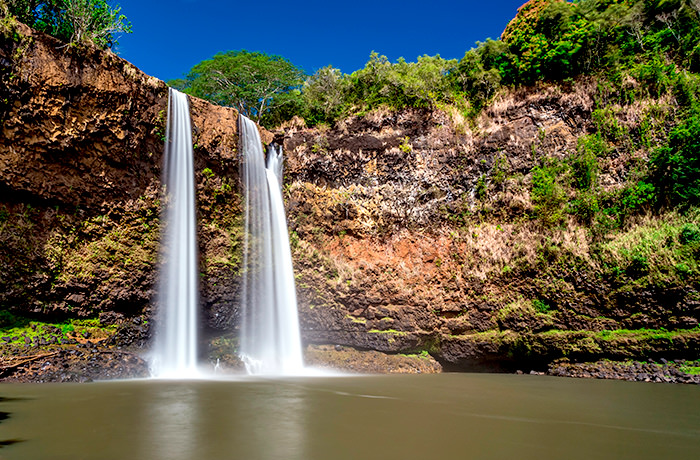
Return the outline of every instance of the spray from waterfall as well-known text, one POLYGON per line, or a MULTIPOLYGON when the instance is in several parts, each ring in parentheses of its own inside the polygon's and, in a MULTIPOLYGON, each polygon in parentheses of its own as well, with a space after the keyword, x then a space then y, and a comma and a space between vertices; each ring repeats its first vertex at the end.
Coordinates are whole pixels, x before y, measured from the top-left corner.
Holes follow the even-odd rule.
POLYGON ((303 364, 294 277, 290 247, 282 194, 283 161, 281 147, 272 146, 268 149, 266 162, 257 126, 245 116, 239 116, 239 129, 241 160, 241 176, 245 197, 244 275, 242 289, 242 314, 240 353, 249 373, 283 375, 303 373, 303 364))
POLYGON ((169 92, 169 100, 163 172, 163 183, 165 187, 163 196, 162 231, 160 255, 161 259, 158 287, 158 323, 153 361, 153 374, 158 377, 191 377, 197 374, 197 316, 198 294, 193 155, 192 133, 188 100, 186 95, 171 88, 169 92))

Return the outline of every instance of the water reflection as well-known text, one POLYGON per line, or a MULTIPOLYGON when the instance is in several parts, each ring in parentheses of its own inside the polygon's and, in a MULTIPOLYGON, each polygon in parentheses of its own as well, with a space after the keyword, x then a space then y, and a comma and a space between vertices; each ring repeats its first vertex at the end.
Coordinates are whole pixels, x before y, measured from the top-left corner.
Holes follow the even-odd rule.
POLYGON ((152 398, 147 399, 145 405, 146 417, 149 422, 146 426, 151 432, 141 438, 144 454, 143 458, 151 458, 155 460, 188 459, 194 458, 197 451, 198 426, 201 414, 200 409, 200 393, 196 388, 180 385, 166 386, 152 398))
MULTIPOLYGON (((21 442, 24 440, 18 439, 0 439, 0 448, 21 442)), ((0 423, 6 420, 11 416, 9 412, 0 411, 0 423)), ((0 397, 0 403, 8 401, 16 400, 16 398, 8 398, 0 397)))
POLYGON ((304 389, 285 385, 266 385, 259 397, 247 398, 240 403, 239 410, 239 415, 246 418, 244 438, 250 445, 250 449, 256 449, 260 458, 277 459, 303 459, 308 458, 305 454, 305 438, 306 430, 305 411, 306 407, 304 389))
POLYGON ((142 399, 145 423, 143 431, 139 434, 140 440, 139 458, 158 460, 243 458, 250 459, 305 459, 305 389, 273 382, 259 382, 249 385, 238 382, 190 382, 164 382, 152 388, 152 395, 142 399))

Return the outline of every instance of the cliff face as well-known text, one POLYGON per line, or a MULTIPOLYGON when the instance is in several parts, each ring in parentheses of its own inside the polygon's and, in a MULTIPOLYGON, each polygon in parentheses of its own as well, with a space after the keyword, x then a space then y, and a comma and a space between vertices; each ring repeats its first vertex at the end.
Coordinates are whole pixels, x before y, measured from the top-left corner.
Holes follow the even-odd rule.
MULTIPOLYGON (((109 322, 149 315, 154 293, 160 205, 159 200, 161 166, 169 92, 163 82, 146 75, 113 53, 87 48, 75 49, 17 23, 5 29, 0 47, 0 116, 2 123, 0 147, 0 305, 22 315, 40 315, 47 318, 97 317, 109 322)), ((236 289, 236 251, 240 224, 236 156, 237 134, 237 111, 192 98, 191 105, 196 168, 202 298, 206 318, 216 324, 217 318, 230 316, 236 289)))
MULTIPOLYGON (((678 229, 695 218, 671 213, 637 216, 614 232, 593 231, 593 224, 565 212, 552 222, 540 217, 542 205, 533 200, 533 171, 550 161, 567 162, 581 150, 579 139, 597 129, 592 120, 597 88, 594 81, 582 80, 572 84, 524 89, 501 94, 477 120, 467 120, 456 110, 377 111, 339 123, 337 127, 308 129, 292 123, 274 134, 286 151, 285 195, 299 296, 302 333, 306 343, 339 345, 393 353, 428 352, 449 367, 544 365, 557 358, 696 358, 700 350, 698 277, 667 274, 652 260, 638 268, 634 245, 654 243, 637 229, 663 229, 664 250, 678 250, 678 229)), ((159 190, 167 105, 167 86, 114 55, 91 49, 72 49, 21 25, 5 28, 0 46, 0 118, 0 306, 19 315, 41 318, 100 318, 104 324, 152 320, 159 228, 159 190)), ((219 335, 236 325, 243 214, 238 189, 236 111, 191 98, 197 192, 201 300, 204 323, 219 335)), ((615 192, 634 176, 635 165, 646 161, 648 150, 619 147, 594 160, 600 188, 615 192)), ((672 117, 674 102, 659 100, 615 109, 619 121, 631 133, 650 120, 637 115, 647 107, 672 117)), ((232 341, 215 342, 214 353, 230 354, 232 341)), ((315 357, 332 354, 333 348, 317 348, 315 357)))
MULTIPOLYGON (((471 124, 455 112, 430 111, 376 112, 347 120, 334 129, 305 129, 292 126, 280 133, 287 153, 287 191, 304 335, 312 343, 335 343, 390 352, 428 351, 450 368, 541 366, 560 357, 583 360, 676 357, 695 357, 699 350, 698 319, 700 315, 696 279, 657 275, 651 266, 637 273, 628 258, 651 234, 667 224, 673 228, 657 250, 679 250, 677 230, 695 218, 668 213, 635 217, 615 231, 598 230, 598 224, 564 213, 550 224, 532 197, 533 172, 547 164, 570 164, 581 151, 580 140, 597 130, 591 116, 599 96, 595 81, 584 80, 563 86, 550 85, 503 93, 471 124), (669 333, 650 334, 648 329, 669 329, 669 333)), ((627 184, 640 162, 646 161, 648 150, 620 146, 593 160, 599 189, 613 194, 627 184)), ((641 101, 638 106, 615 107, 621 126, 633 133, 639 129, 643 107, 659 104, 672 114, 673 101, 641 101)))

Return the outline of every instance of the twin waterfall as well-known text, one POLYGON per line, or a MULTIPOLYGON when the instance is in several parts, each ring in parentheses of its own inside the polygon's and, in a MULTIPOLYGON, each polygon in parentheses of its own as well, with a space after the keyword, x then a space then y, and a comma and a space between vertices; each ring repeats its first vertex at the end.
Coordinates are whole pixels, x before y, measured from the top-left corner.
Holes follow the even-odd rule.
MULTIPOLYGON (((251 120, 239 115, 239 129, 241 164, 240 174, 245 196, 245 230, 242 290, 242 317, 239 352, 250 374, 282 375, 297 374, 303 372, 303 365, 292 262, 281 190, 282 174, 282 151, 274 146, 269 147, 266 161, 257 127, 251 120)), ((197 275, 198 269, 192 138, 188 99, 184 94, 170 88, 164 162, 163 235, 161 241, 161 265, 158 294, 158 323, 153 361, 153 375, 164 378, 190 378, 199 376, 197 361, 197 339, 199 311, 197 275)))
POLYGON ((154 376, 169 378, 187 378, 197 374, 198 290, 198 264, 196 235, 192 131, 187 96, 170 88, 163 171, 164 192, 163 196, 164 210, 161 217, 162 231, 160 255, 162 264, 159 276, 158 297, 158 323, 153 364, 154 376))
POLYGON ((267 161, 264 156, 258 130, 255 124, 246 117, 239 116, 239 133, 241 141, 241 178, 245 193, 244 277, 242 290, 243 322, 241 328, 240 353, 250 374, 299 374, 303 369, 293 269, 281 189, 282 177, 282 151, 273 145, 268 148, 267 161))

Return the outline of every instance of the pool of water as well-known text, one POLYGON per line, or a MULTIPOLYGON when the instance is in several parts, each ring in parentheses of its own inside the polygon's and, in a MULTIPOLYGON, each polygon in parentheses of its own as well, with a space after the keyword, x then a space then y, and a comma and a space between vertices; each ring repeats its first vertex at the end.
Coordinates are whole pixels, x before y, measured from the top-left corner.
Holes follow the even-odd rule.
POLYGON ((10 414, 0 425, 0 459, 85 460, 136 459, 160 460, 275 459, 551 459, 700 459, 700 387, 694 386, 569 379, 527 375, 443 374, 421 375, 177 381, 157 380, 102 382, 88 384, 0 385, 0 411, 10 414))

